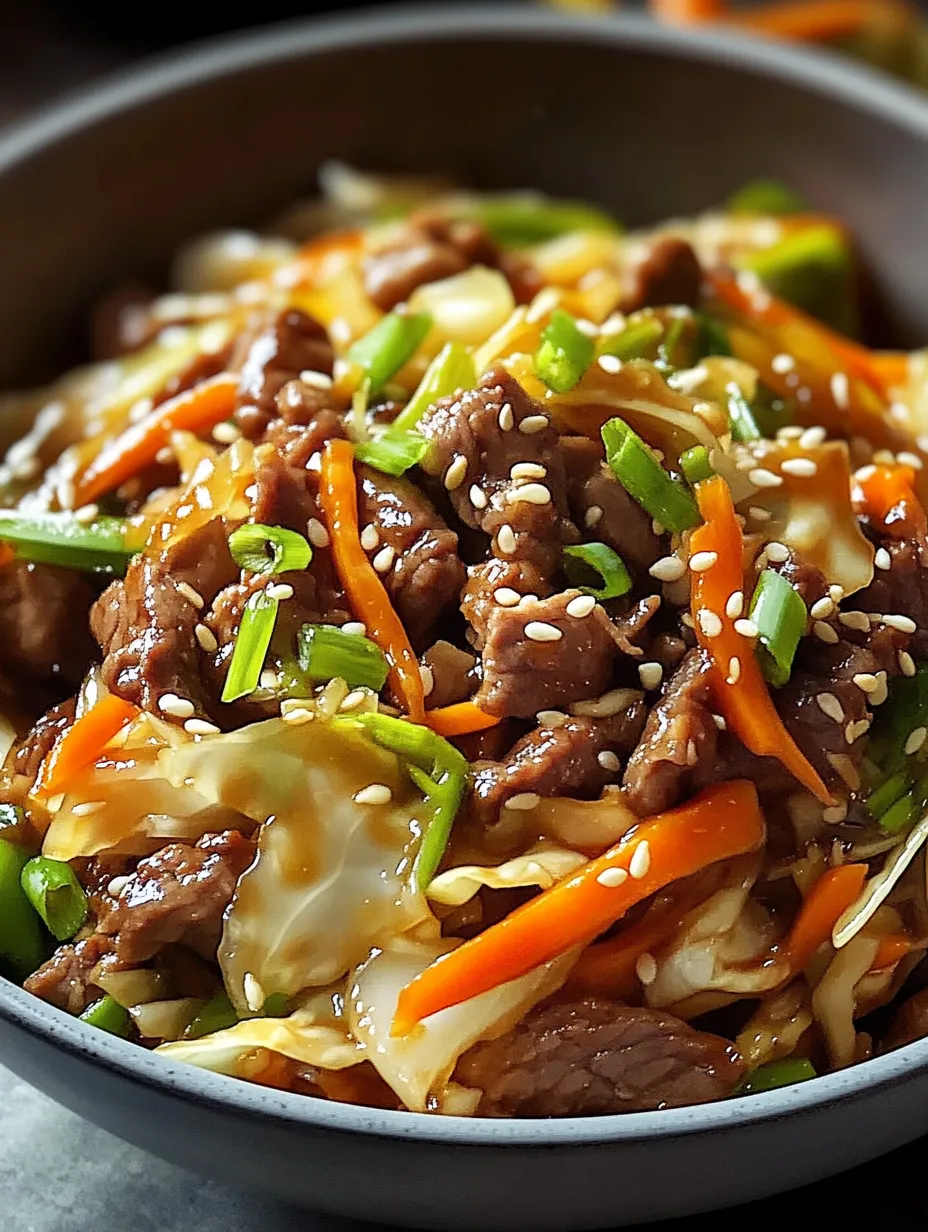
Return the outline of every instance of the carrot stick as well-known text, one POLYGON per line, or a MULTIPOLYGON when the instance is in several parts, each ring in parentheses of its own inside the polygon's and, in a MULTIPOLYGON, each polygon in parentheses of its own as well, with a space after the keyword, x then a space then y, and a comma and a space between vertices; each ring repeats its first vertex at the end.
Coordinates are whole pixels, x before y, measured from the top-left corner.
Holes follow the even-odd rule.
POLYGON ((868 869, 865 863, 852 863, 829 869, 818 878, 805 898, 782 948, 788 958, 791 973, 796 974, 804 969, 819 946, 830 939, 834 925, 844 912, 857 898, 866 879, 868 869))
POLYGON ((498 716, 492 716, 478 708, 473 702, 466 701, 425 712, 425 724, 440 736, 447 738, 484 731, 498 725, 501 720, 498 716))
POLYGON ((358 618, 365 623, 369 637, 381 648, 390 665, 390 679, 396 694, 403 700, 411 720, 422 724, 425 719, 424 694, 419 666, 401 622, 390 602, 389 596, 360 543, 353 446, 345 440, 329 440, 322 454, 320 500, 328 523, 334 561, 340 580, 358 618))
POLYGON ((811 42, 830 42, 851 37, 872 26, 886 27, 902 23, 911 24, 914 15, 906 5, 895 3, 891 0, 796 0, 792 3, 775 3, 753 10, 731 14, 729 20, 742 28, 774 37, 811 42))
POLYGON ((878 949, 870 968, 871 973, 881 972, 893 967, 910 953, 923 947, 914 939, 905 932, 885 935, 880 941, 878 949))
POLYGON ((713 665, 712 684, 718 707, 729 725, 744 745, 757 755, 776 757, 798 780, 824 804, 832 802, 827 788, 787 731, 774 706, 754 652, 754 642, 739 632, 726 610, 730 596, 745 589, 742 562, 743 541, 728 485, 721 476, 715 476, 696 485, 697 502, 705 522, 691 533, 690 553, 712 553, 716 559, 709 569, 692 574, 692 612, 696 637, 709 655, 713 665))
POLYGON ((866 516, 876 530, 896 539, 918 538, 924 540, 928 534, 928 517, 915 492, 916 475, 912 467, 902 465, 875 464, 860 469, 855 475, 851 494, 857 516, 866 516))
POLYGON ((879 379, 883 388, 887 390, 904 387, 908 384, 910 355, 906 352, 872 352, 870 356, 870 365, 874 373, 879 379))
POLYGON ((171 433, 177 429, 203 433, 229 418, 234 411, 238 378, 229 374, 219 374, 166 401, 105 445, 77 480, 77 500, 79 504, 87 503, 116 488, 155 462, 159 450, 167 444, 171 433))
POLYGON ((62 792, 75 774, 96 760, 103 749, 124 726, 140 713, 138 707, 112 694, 105 694, 83 715, 61 734, 42 765, 35 788, 36 794, 52 796, 62 792))
POLYGON ((517 978, 578 945, 586 944, 637 904, 670 883, 717 862, 758 848, 764 841, 765 830, 755 788, 744 779, 715 785, 680 807, 639 823, 601 856, 533 898, 499 922, 436 961, 401 991, 391 1033, 405 1035, 422 1019, 517 978))

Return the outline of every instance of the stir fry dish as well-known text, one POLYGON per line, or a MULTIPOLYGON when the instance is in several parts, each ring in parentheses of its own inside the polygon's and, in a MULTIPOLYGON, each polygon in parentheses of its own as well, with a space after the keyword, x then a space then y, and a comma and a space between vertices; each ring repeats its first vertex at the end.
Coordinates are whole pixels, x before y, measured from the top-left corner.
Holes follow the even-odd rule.
POLYGON ((928 447, 928 357, 872 350, 854 339, 867 296, 851 235, 776 182, 753 183, 707 215, 630 233, 598 209, 529 193, 477 195, 440 182, 374 178, 334 163, 322 169, 324 196, 288 211, 267 235, 228 231, 198 239, 176 257, 169 294, 122 288, 93 317, 94 361, 43 389, 5 399, 0 526, 0 959, 5 974, 51 1005, 174 1060, 314 1098, 441 1114, 544 1118, 657 1109, 738 1097, 809 1079, 928 1035, 922 960, 928 947, 928 527, 923 476, 928 447))

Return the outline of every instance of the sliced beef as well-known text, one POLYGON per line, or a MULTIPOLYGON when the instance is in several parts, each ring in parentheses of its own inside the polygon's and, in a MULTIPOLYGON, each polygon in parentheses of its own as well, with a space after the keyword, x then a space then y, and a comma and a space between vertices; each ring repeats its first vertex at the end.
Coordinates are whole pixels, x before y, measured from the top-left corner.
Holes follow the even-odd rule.
POLYGON ((362 530, 372 526, 378 544, 370 553, 379 564, 385 552, 393 554, 385 570, 378 570, 414 648, 418 650, 427 645, 443 615, 457 604, 466 577, 464 566, 459 557, 457 537, 419 489, 405 478, 385 475, 363 465, 358 470, 358 494, 359 520, 362 530))
POLYGON ((664 1012, 598 1000, 553 1004, 533 1010, 507 1034, 474 1048, 462 1058, 455 1073, 458 1081, 484 1091, 477 1114, 500 1117, 547 1117, 612 1114, 700 1104, 727 1097, 745 1072, 745 1064, 729 1040, 695 1029, 664 1012))
POLYGON ((928 1036, 928 989, 923 989, 911 996, 897 1009, 887 1032, 881 1043, 880 1052, 887 1052, 928 1036))
POLYGON ((93 982, 103 969, 115 969, 119 964, 113 953, 111 938, 95 933, 80 942, 62 944, 43 965, 25 981, 24 988, 34 995, 72 1014, 80 1014, 92 1003, 103 995, 103 990, 93 982))
POLYGON ((16 750, 13 761, 14 772, 25 777, 30 783, 34 783, 42 763, 62 733, 73 724, 77 702, 73 697, 64 702, 53 707, 40 717, 16 750))
POLYGON ((275 399, 280 390, 303 371, 311 371, 330 376, 333 368, 334 354, 325 329, 316 319, 297 309, 291 308, 276 314, 251 336, 244 356, 233 357, 233 368, 241 361, 241 369, 235 419, 244 434, 253 439, 260 436, 276 413, 275 399))
POLYGON ((623 302, 624 311, 629 312, 646 307, 673 306, 698 307, 700 301, 702 270, 696 254, 690 244, 678 237, 664 236, 648 241, 641 255, 637 257, 626 272, 627 287, 623 302))
POLYGON ((480 671, 477 657, 468 651, 463 650, 444 640, 438 640, 421 655, 420 663, 431 671, 433 685, 427 696, 428 708, 440 708, 468 699, 476 692, 480 682, 480 671))
POLYGON ((868 588, 853 597, 853 604, 864 611, 907 616, 917 624, 918 630, 913 636, 912 648, 917 657, 928 657, 928 567, 922 561, 918 543, 915 539, 901 540, 885 539, 881 545, 889 554, 891 564, 889 570, 875 570, 873 580, 868 588))
POLYGON ((638 644, 648 628, 649 624, 660 608, 662 601, 660 595, 651 595, 633 604, 626 612, 616 617, 613 622, 613 635, 620 650, 631 658, 642 659, 644 655, 644 648, 638 644))
POLYGON ((74 571, 47 564, 30 563, 16 559, 0 568, 0 670, 16 680, 45 685, 62 695, 73 692, 85 674, 95 650, 88 624, 88 615, 96 593, 85 577, 74 571))
POLYGON ((524 793, 532 793, 542 796, 564 796, 588 799, 597 797, 606 785, 617 781, 620 758, 624 757, 638 740, 645 720, 646 709, 643 700, 637 700, 624 713, 604 719, 578 717, 554 727, 541 725, 517 742, 502 761, 474 762, 470 813, 480 824, 493 825, 508 798, 524 793), (599 760, 601 754, 615 754, 615 761, 607 757, 604 763, 599 760))

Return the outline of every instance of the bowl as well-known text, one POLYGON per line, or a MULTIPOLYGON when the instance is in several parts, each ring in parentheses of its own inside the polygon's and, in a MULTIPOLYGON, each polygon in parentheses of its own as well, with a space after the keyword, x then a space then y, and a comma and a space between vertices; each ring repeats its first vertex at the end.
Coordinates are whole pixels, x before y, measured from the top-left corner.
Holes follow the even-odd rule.
MULTIPOLYGON (((336 156, 368 168, 453 171, 479 186, 528 186, 602 202, 632 224, 705 207, 757 174, 783 177, 818 206, 842 215, 859 238, 880 298, 880 337, 914 345, 928 336, 928 290, 917 255, 928 250, 928 101, 849 62, 726 35, 682 33, 621 16, 594 22, 529 8, 426 8, 286 26, 196 48, 79 95, 0 141, 0 386, 41 378, 77 356, 92 298, 120 277, 155 276, 182 239, 211 226, 250 222, 308 189, 319 162, 336 156)), ((328 1103, 254 1086, 169 1062, 93 1029, 0 980, 2 1061, 54 1098, 121 1137, 204 1174, 343 1215, 443 1229, 574 1229, 637 1223, 736 1203, 815 1180, 892 1149, 928 1130, 928 1040, 804 1085, 707 1106, 588 1119, 505 1121, 441 1118, 328 1103)))

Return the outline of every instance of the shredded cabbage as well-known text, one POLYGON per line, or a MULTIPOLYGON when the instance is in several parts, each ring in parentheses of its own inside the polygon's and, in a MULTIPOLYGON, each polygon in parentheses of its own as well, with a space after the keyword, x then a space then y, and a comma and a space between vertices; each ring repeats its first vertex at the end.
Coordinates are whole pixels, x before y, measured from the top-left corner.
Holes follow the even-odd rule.
POLYGON ((844 912, 835 925, 832 936, 833 945, 837 950, 846 945, 862 930, 891 892, 928 838, 928 813, 912 829, 901 843, 889 853, 880 871, 866 882, 858 899, 844 912))
POLYGON ((586 857, 573 850, 539 846, 496 867, 465 865, 452 868, 434 878, 427 889, 427 898, 448 906, 461 906, 475 896, 482 886, 491 889, 507 889, 517 887, 537 887, 545 889, 586 863, 586 857))

